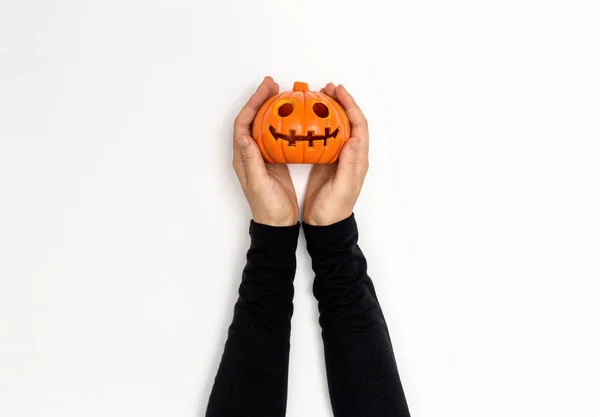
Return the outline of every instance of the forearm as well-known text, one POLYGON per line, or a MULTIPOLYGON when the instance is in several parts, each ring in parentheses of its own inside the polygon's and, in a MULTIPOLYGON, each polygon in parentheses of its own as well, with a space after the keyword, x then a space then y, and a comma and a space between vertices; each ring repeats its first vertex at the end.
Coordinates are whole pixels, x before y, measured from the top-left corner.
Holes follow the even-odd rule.
POLYGON ((287 383, 289 358, 290 322, 293 311, 293 282, 296 266, 295 255, 299 226, 277 228, 253 223, 250 230, 251 246, 247 254, 247 260, 239 290, 239 297, 234 310, 234 316, 207 410, 207 417, 262 416, 284 417, 287 395, 287 383))
POLYGON ((318 302, 330 394, 335 417, 390 416, 409 416, 396 364, 387 326, 371 280, 367 274, 366 260, 357 243, 358 233, 355 220, 351 217, 332 226, 318 227, 304 225, 309 252, 313 260, 313 268, 316 274, 313 290, 318 302))

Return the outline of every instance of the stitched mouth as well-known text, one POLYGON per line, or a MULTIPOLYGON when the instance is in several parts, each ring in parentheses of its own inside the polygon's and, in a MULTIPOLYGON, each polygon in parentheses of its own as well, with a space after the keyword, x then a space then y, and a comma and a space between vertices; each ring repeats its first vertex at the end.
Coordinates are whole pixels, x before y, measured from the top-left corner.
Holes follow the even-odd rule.
POLYGON ((288 141, 289 146, 295 146, 296 142, 301 141, 306 141, 309 143, 309 147, 314 147, 313 141, 318 140, 324 140, 324 146, 328 145, 327 144, 327 140, 332 138, 335 139, 339 132, 339 128, 336 128, 332 133, 330 128, 328 127, 324 129, 325 131, 324 135, 315 135, 313 131, 308 131, 306 136, 298 135, 295 134, 295 130, 291 129, 290 130, 288 135, 282 133, 278 133, 273 126, 269 126, 269 130, 275 140, 280 139, 288 141))

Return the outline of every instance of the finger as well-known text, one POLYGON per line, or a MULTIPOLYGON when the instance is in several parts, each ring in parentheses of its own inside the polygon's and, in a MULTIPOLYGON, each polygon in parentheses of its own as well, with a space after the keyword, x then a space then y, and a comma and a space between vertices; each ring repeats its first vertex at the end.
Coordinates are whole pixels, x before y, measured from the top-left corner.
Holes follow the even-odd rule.
POLYGON ((337 101, 338 100, 336 90, 336 85, 330 82, 325 86, 325 94, 337 101))
POLYGON ((262 105, 268 98, 270 93, 270 89, 268 85, 263 83, 259 87, 255 93, 253 94, 237 116, 234 123, 234 136, 250 135, 251 131, 251 125, 258 111, 262 105))
POLYGON ((266 76, 255 92, 250 98, 246 104, 242 109, 236 118, 234 125, 235 132, 239 134, 250 134, 250 128, 256 114, 264 102, 279 92, 279 85, 274 81, 272 77, 266 76))
POLYGON ((362 145, 363 139, 359 137, 353 137, 345 144, 340 154, 337 170, 334 179, 334 185, 343 189, 353 189, 358 186, 358 190, 361 187, 368 168, 368 159, 364 157, 364 148, 362 145))
POLYGON ((267 85, 269 89, 269 97, 279 93, 279 86, 274 80, 271 76, 266 76, 263 81, 263 84, 267 85))
POLYGON ((353 131, 352 136, 360 136, 364 140, 368 140, 368 130, 367 121, 364 115, 352 96, 348 92, 343 85, 340 85, 335 88, 338 100, 348 116, 353 131))
POLYGON ((257 184, 266 178, 267 174, 266 166, 259 148, 255 141, 248 135, 242 135, 237 138, 240 151, 243 170, 245 174, 242 179, 246 178, 242 183, 243 186, 253 184, 251 183, 257 184))
POLYGON ((246 104, 242 109, 234 121, 233 150, 234 167, 244 165, 240 163, 242 157, 240 147, 237 139, 242 136, 251 134, 251 125, 260 107, 266 101, 273 91, 278 91, 278 87, 270 77, 266 77, 259 86, 257 90, 250 98, 246 104))
POLYGON ((247 175, 244 164, 241 148, 238 139, 244 136, 251 134, 251 126, 256 114, 262 105, 266 100, 279 92, 279 86, 272 77, 266 76, 261 83, 254 94, 253 94, 237 116, 234 123, 233 146, 233 167, 242 185, 245 186, 247 179, 247 175))
POLYGON ((270 82, 274 82, 274 79, 270 76, 265 76, 257 88, 256 92, 262 85, 267 85, 267 87, 270 82))

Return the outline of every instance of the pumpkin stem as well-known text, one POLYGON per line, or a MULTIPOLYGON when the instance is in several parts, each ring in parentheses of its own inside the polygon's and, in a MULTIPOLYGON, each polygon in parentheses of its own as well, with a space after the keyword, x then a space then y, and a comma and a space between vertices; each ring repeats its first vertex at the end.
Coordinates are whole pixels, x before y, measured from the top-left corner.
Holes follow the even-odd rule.
POLYGON ((293 91, 307 92, 309 91, 308 84, 304 82, 295 82, 293 87, 293 91))

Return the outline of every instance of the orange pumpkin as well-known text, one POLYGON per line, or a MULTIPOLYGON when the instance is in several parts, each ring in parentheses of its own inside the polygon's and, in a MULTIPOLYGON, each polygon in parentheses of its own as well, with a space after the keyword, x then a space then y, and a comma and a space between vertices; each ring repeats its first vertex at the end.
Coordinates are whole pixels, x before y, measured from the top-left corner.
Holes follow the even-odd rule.
POLYGON ((345 142, 349 139, 350 129, 348 118, 342 107, 333 99, 323 93, 310 91, 307 84, 302 82, 296 82, 292 91, 279 94, 267 100, 259 110, 253 123, 252 134, 260 148, 265 161, 272 163, 301 163, 312 164, 337 162, 339 154, 345 142))

